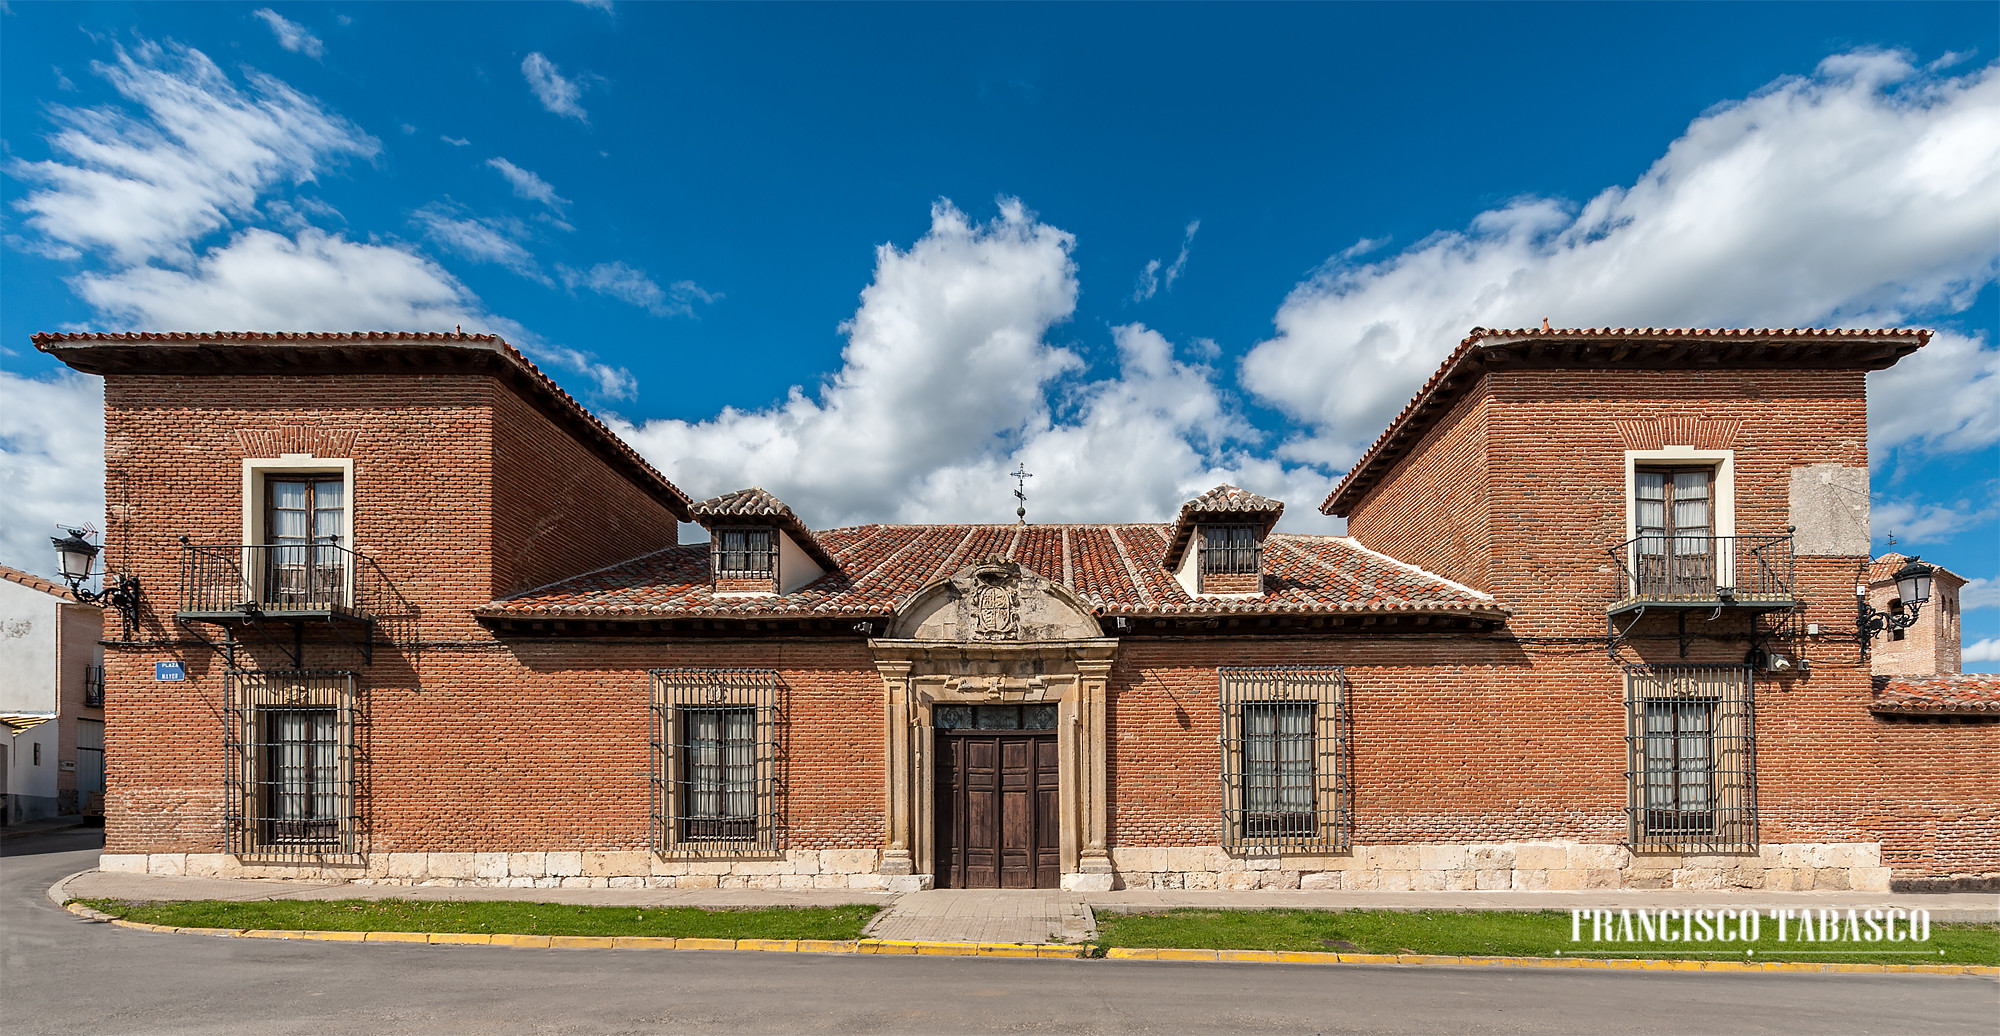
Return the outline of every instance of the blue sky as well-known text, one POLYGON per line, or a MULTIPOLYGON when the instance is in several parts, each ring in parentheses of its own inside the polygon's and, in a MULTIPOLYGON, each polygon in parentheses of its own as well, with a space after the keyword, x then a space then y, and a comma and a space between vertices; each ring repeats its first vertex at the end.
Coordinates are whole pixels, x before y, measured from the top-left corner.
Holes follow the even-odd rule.
POLYGON ((818 526, 866 520, 1006 520, 1016 462, 1034 471, 1030 510, 1040 519, 1165 518, 1178 501, 1225 478, 1289 501, 1289 528, 1337 532, 1312 507, 1468 327, 1536 324, 1935 326, 1940 342, 1873 383, 1876 531, 1980 581, 1965 612, 1971 668, 2000 666, 2000 420, 1990 412, 2000 376, 2000 39, 1990 5, 1056 5, 10 4, 0 16, 0 490, 0 561, 44 570, 43 526, 99 515, 91 385, 32 353, 33 331, 79 327, 356 329, 463 326, 505 333, 697 496, 761 481, 818 526))

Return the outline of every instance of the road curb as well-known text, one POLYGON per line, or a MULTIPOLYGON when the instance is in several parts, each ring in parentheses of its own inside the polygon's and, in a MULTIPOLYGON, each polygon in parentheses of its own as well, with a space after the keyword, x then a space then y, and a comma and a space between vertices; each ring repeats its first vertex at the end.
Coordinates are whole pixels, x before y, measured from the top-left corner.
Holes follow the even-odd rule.
MULTIPOLYGON (((169 934, 268 939, 442 945, 480 945, 543 949, 657 949, 849 954, 1079 959, 1095 956, 1100 947, 1090 944, 1021 944, 953 942, 922 940, 803 940, 507 935, 503 934, 232 929, 163 926, 117 918, 75 901, 60 904, 75 916, 135 930, 169 934)), ((1107 959, 1200 962, 1333 965, 1374 964, 1728 972, 1789 973, 1900 973, 1961 974, 2000 977, 2000 966, 1948 964, 1878 964, 1513 957, 1156 948, 1108 948, 1101 955, 1107 959)), ((50 887, 52 900, 70 879, 66 878, 50 887)))

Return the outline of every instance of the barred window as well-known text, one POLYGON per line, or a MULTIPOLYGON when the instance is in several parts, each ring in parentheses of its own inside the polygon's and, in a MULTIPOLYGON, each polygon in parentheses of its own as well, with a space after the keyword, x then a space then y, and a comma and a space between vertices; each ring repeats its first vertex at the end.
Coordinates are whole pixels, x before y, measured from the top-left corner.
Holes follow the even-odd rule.
POLYGON ((229 673, 226 744, 231 762, 226 810, 230 852, 244 855, 306 858, 357 853, 357 778, 354 749, 357 714, 354 675, 346 672, 284 671, 243 671, 229 673))
POLYGON ((1256 527, 1248 525, 1204 525, 1202 529, 1201 570, 1203 574, 1224 574, 1255 575, 1261 572, 1256 527))
POLYGON ((1678 851, 1743 851, 1756 846, 1752 677, 1748 667, 1634 667, 1627 669, 1629 840, 1633 846, 1678 851))
POLYGON ((1258 845, 1325 851, 1343 851, 1348 844, 1351 794, 1347 753, 1349 724, 1345 696, 1346 684, 1338 666, 1220 669, 1221 735, 1225 845, 1232 847, 1258 845))
POLYGON ((766 528, 726 528, 716 529, 716 577, 724 579, 775 579, 776 565, 776 542, 773 530, 766 528))
POLYGON ((779 850, 776 810, 779 703, 777 674, 769 670, 664 669, 652 671, 654 777, 652 817, 654 847, 663 854, 676 857, 779 850))

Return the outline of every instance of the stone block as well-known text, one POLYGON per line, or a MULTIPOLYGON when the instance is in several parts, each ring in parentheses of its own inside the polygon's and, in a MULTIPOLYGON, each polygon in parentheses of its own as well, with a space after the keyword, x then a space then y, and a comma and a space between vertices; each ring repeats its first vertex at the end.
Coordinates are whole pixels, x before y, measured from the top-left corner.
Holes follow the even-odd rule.
POLYGON ((655 876, 676 876, 685 874, 689 872, 688 861, 679 859, 666 858, 656 855, 650 855, 648 863, 649 874, 655 876))
POLYGON ((644 888, 648 878, 643 876, 613 876, 608 878, 609 888, 618 889, 631 889, 644 888))
POLYGON ((237 857, 223 853, 212 854, 188 854, 186 858, 186 872, 192 876, 227 878, 240 877, 241 865, 237 857))
POLYGON ((1413 891, 1443 891, 1445 887, 1445 875, 1450 872, 1440 870, 1418 870, 1410 872, 1413 891))
POLYGON ((1586 871, 1581 869, 1565 868, 1547 872, 1547 888, 1552 891, 1574 891, 1583 889, 1586 871))
POLYGON ((546 876, 564 878, 582 876, 582 852, 568 851, 546 853, 546 876))
POLYGON ((531 888, 535 887, 536 878, 524 875, 510 875, 500 881, 501 887, 514 888, 531 888))
POLYGON ((592 879, 584 876, 565 876, 559 878, 559 888, 590 888, 592 879))
POLYGON ((741 876, 776 876, 793 872, 789 861, 782 859, 746 859, 735 861, 731 867, 729 873, 741 876))
POLYGON ((620 851, 586 852, 582 854, 583 875, 607 877, 643 875, 650 873, 650 852, 642 850, 634 851, 620 851))
POLYGON ((1549 871, 1545 869, 1517 869, 1512 872, 1512 889, 1522 891, 1546 891, 1549 886, 1549 871))
POLYGON ((475 877, 475 854, 470 852, 434 852, 428 854, 426 866, 430 878, 465 879, 475 877))
POLYGON ((1108 850, 1115 869, 1122 872, 1154 872, 1168 869, 1166 862, 1167 852, 1162 849, 1146 847, 1119 847, 1108 850))
POLYGON ((693 859, 686 862, 686 873, 693 874, 711 874, 719 876, 736 873, 736 862, 725 859, 693 859))
POLYGON ((1300 875, 1300 889, 1309 891, 1334 890, 1341 890, 1343 873, 1339 871, 1323 871, 1300 875))
POLYGON ((1613 844, 1585 843, 1572 843, 1566 847, 1569 868, 1579 870, 1604 869, 1621 870, 1630 865, 1632 857, 1625 846, 1613 844))
POLYGON ((1294 890, 1299 888, 1301 877, 1299 872, 1294 870, 1277 870, 1257 872, 1258 883, 1257 887, 1261 889, 1294 890))
POLYGON ((509 872, 508 860, 509 854, 502 852, 476 852, 474 856, 474 876, 484 880, 501 879, 507 877, 509 872))
POLYGON ((674 878, 676 888, 716 888, 719 881, 719 876, 715 874, 684 874, 674 878))
POLYGON ((1413 877, 1414 871, 1407 869, 1390 869, 1386 868, 1379 871, 1378 888, 1382 891, 1410 891, 1414 888, 1413 877))
POLYGON ((1258 875, 1247 871, 1227 871, 1218 875, 1218 887, 1225 890, 1248 890, 1258 887, 1258 875))
POLYGON ((1461 869, 1468 865, 1470 858, 1469 850, 1465 846, 1451 845, 1422 845, 1417 848, 1419 869, 1440 872, 1461 869))
POLYGON ((388 878, 389 873, 391 854, 387 853, 369 853, 364 859, 364 877, 371 880, 388 878))
POLYGON ((186 853, 161 853, 149 855, 146 874, 172 876, 186 875, 186 853))
POLYGON ((820 869, 824 872, 847 874, 874 873, 880 865, 880 852, 874 849, 838 849, 821 851, 820 869))
POLYGON ((1341 884, 1344 890, 1375 891, 1380 888, 1381 872, 1374 869, 1357 869, 1345 871, 1341 884))
POLYGON ((541 877, 547 874, 546 852, 512 852, 507 855, 508 876, 513 877, 541 877))
MULTIPOLYGON (((883 890, 887 888, 888 881, 886 877, 878 873, 853 873, 838 876, 843 878, 845 883, 844 887, 859 890, 883 890)), ((821 877, 830 877, 828 874, 821 877)))
POLYGON ((1421 865, 1419 847, 1414 845, 1369 846, 1370 851, 1369 862, 1376 868, 1385 872, 1393 870, 1408 871, 1418 869, 1421 865))
POLYGON ((1476 870, 1488 870, 1511 869, 1515 866, 1515 852, 1512 846, 1492 845, 1475 845, 1470 847, 1471 867, 1476 870))
POLYGON ((143 874, 148 872, 150 857, 146 854, 100 854, 98 870, 108 873, 143 874))
POLYGON ((1444 889, 1448 891, 1470 891, 1475 889, 1476 872, 1468 868, 1460 868, 1443 872, 1444 889))
POLYGON ((1280 869, 1282 864, 1281 858, 1275 855, 1266 855, 1260 854, 1247 857, 1246 868, 1252 871, 1267 871, 1280 869))
POLYGON ((555 876, 543 875, 531 879, 533 888, 558 888, 564 879, 555 876))
POLYGON ((1606 872, 1594 869, 1586 872, 1586 888, 1604 888, 1623 887, 1639 889, 1663 889, 1671 887, 1675 870, 1650 866, 1636 866, 1621 872, 1610 872, 1609 884, 1597 883, 1606 872))
MULTIPOLYGON (((1474 888, 1478 890, 1506 890, 1512 888, 1512 869, 1492 868, 1475 870, 1474 888)), ((1511 851, 1507 854, 1511 859, 1511 851)))
POLYGON ((387 878, 411 881, 421 880, 429 876, 428 865, 428 853, 390 853, 389 857, 387 878))
POLYGON ((788 874, 778 875, 778 889, 807 889, 815 887, 815 874, 788 874))
POLYGON ((1678 889, 1703 890, 1714 890, 1722 888, 1721 870, 1713 867, 1702 867, 1684 866, 1674 870, 1671 875, 1671 887, 1678 889))
POLYGON ((1855 891, 1878 892, 1888 892, 1892 872, 1890 868, 1878 867, 1856 867, 1848 869, 1849 887, 1855 891))
POLYGON ((1166 850, 1166 865, 1163 869, 1182 872, 1213 871, 1219 869, 1216 865, 1217 850, 1207 847, 1171 847, 1166 850))
POLYGON ((1184 888, 1184 875, 1179 872, 1157 872, 1152 875, 1152 887, 1156 889, 1178 890, 1184 888))
POLYGON ((1774 867, 1765 869, 1763 888, 1768 891, 1795 891, 1796 887, 1793 869, 1785 867, 1774 867))
POLYGON ((1214 890, 1220 887, 1219 875, 1212 871, 1192 871, 1183 873, 1185 887, 1190 890, 1214 890))
POLYGON ((1115 875, 1110 872, 1076 872, 1061 874, 1060 887, 1066 891, 1089 892, 1106 892, 1111 891, 1115 875))
POLYGON ((1742 889, 1760 889, 1764 887, 1765 874, 1764 869, 1755 862, 1751 862, 1734 867, 1722 872, 1722 883, 1724 887, 1742 889))
POLYGON ((1823 890, 1829 889, 1840 890, 1846 890, 1850 888, 1850 876, 1847 868, 1839 867, 1823 867, 1815 870, 1814 875, 1815 888, 1823 890))
POLYGON ((1569 846, 1562 844, 1538 843, 1526 843, 1516 847, 1514 867, 1518 870, 1529 871, 1560 869, 1570 866, 1569 846))
POLYGON ((807 851, 808 852, 787 852, 787 860, 792 874, 807 875, 816 875, 820 873, 820 853, 807 851))

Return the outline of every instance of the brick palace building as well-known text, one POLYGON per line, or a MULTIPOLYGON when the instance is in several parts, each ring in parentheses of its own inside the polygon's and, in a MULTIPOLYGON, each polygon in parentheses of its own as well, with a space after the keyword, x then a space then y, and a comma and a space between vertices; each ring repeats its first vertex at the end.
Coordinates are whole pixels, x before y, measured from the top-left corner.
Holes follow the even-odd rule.
POLYGON ((105 381, 106 571, 138 578, 144 599, 131 624, 106 616, 107 870, 538 887, 945 887, 1446 889, 1994 887, 2000 870, 2000 710, 1879 710, 1854 620, 1869 554, 1865 377, 1926 344, 1924 330, 1474 330, 1319 506, 1349 521, 1345 538, 1274 532, 1285 504, 1227 485, 1194 497, 1168 523, 812 526, 761 488, 694 502, 503 340, 472 334, 43 334, 37 347, 105 381), (709 542, 679 544, 680 522, 705 525, 709 542))

